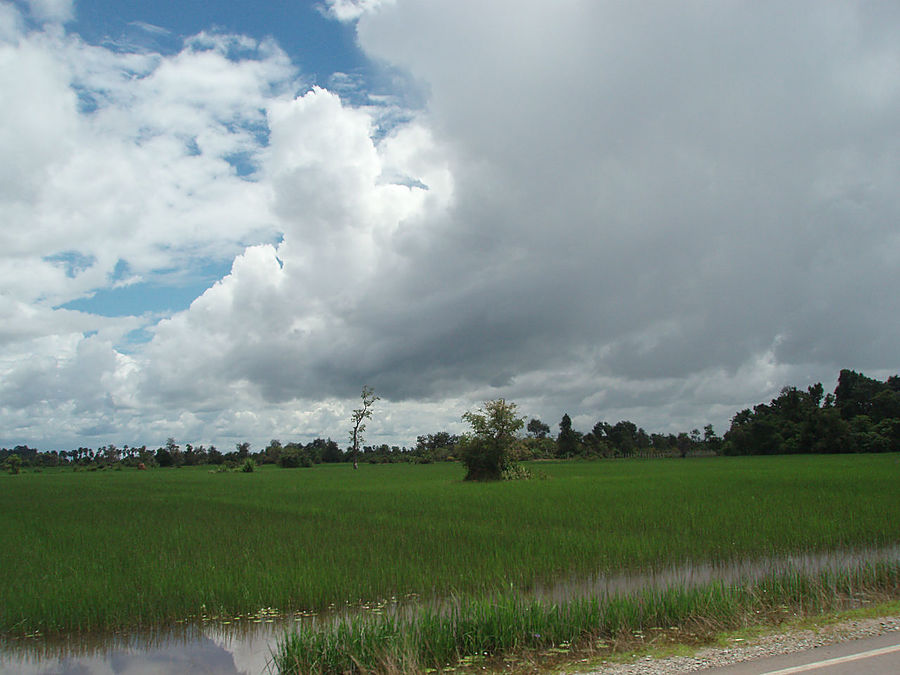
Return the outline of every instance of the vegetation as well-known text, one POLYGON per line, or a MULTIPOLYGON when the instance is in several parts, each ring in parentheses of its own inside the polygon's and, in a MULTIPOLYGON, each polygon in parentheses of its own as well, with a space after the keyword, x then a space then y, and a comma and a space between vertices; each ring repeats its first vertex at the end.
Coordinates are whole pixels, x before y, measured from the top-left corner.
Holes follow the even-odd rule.
POLYGON ((351 419, 350 446, 345 452, 331 439, 283 444, 275 438, 258 453, 242 442, 230 453, 169 440, 160 449, 107 447, 43 453, 24 446, 0 450, 0 507, 6 515, 0 535, 0 568, 5 571, 0 636, 158 625, 211 613, 244 613, 266 607, 309 611, 408 594, 434 599, 453 595, 452 610, 426 603, 402 615, 359 617, 302 629, 282 644, 277 661, 284 672, 332 672, 423 669, 519 650, 589 649, 622 631, 711 619, 724 626, 737 625, 746 615, 795 603, 828 605, 861 591, 900 595, 900 564, 869 566, 834 576, 785 576, 758 583, 647 591, 620 597, 575 598, 549 606, 536 600, 528 590, 547 580, 695 562, 756 558, 788 553, 896 545, 900 540, 900 503, 896 498, 900 445, 900 376, 881 382, 844 369, 834 393, 825 395, 821 383, 802 390, 786 386, 774 400, 737 413, 723 439, 710 426, 676 434, 648 434, 630 421, 597 422, 589 433, 579 433, 566 413, 554 439, 548 425, 533 417, 526 426, 514 403, 498 398, 462 416, 472 430, 460 437, 444 432, 419 436, 415 448, 360 447, 377 396, 366 386, 351 419), (483 481, 528 477, 533 470, 521 460, 683 456, 710 455, 689 461, 593 462, 542 462, 540 474, 552 480, 488 485, 483 481), (402 463, 406 466, 375 466, 348 481, 348 462, 402 463), (282 471, 277 468, 316 467, 313 471, 282 471), (446 463, 461 459, 466 481, 456 466, 446 463), (144 471, 158 466, 184 470, 144 471))
POLYGON ((880 382, 850 370, 842 370, 834 394, 824 395, 822 384, 811 385, 805 392, 793 387, 785 387, 769 405, 761 404, 738 413, 725 437, 724 454, 838 453, 843 452, 887 452, 900 450, 900 377, 894 376, 880 382))
POLYGON ((900 563, 865 565, 835 573, 806 574, 792 573, 771 577, 750 585, 716 583, 690 588, 647 589, 626 595, 579 597, 552 604, 512 594, 483 598, 458 600, 445 610, 424 607, 410 615, 362 617, 322 626, 300 626, 281 643, 273 661, 279 673, 333 673, 422 672, 456 666, 498 663, 501 656, 526 652, 535 660, 565 656, 572 660, 579 653, 594 655, 611 651, 610 643, 620 640, 633 642, 647 634, 675 632, 726 630, 758 622, 760 615, 781 618, 808 611, 821 612, 844 608, 850 598, 863 592, 875 597, 894 596, 900 591, 900 563))
MULTIPOLYGON (((586 434, 574 429, 570 415, 564 414, 559 424, 559 434, 552 438, 549 425, 534 417, 527 424, 527 438, 518 438, 509 444, 508 458, 513 460, 569 458, 685 457, 695 455, 723 455, 885 452, 900 452, 900 376, 891 376, 883 383, 850 370, 841 370, 835 393, 826 395, 820 382, 803 391, 786 386, 774 400, 736 413, 724 438, 717 435, 711 424, 676 434, 648 433, 627 419, 611 424, 601 419, 586 434)), ((362 406, 351 415, 350 446, 344 451, 333 440, 318 438, 308 443, 271 441, 265 449, 252 454, 248 443, 237 443, 235 451, 222 454, 213 446, 185 444, 184 449, 171 437, 162 448, 102 446, 98 449, 43 452, 21 445, 10 450, 0 447, 0 465, 9 472, 35 467, 78 466, 97 470, 115 465, 155 467, 176 467, 208 464, 235 467, 249 457, 258 465, 275 463, 285 468, 352 461, 356 467, 359 462, 374 463, 456 461, 462 457, 472 438, 479 438, 477 431, 465 439, 444 431, 421 435, 413 448, 386 445, 364 446, 362 435, 377 397, 369 387, 362 388, 362 406), (5 461, 14 454, 19 460, 5 461)))
POLYGON ((372 415, 372 407, 379 397, 374 394, 374 390, 368 386, 364 386, 361 394, 362 404, 360 408, 353 410, 351 417, 351 421, 352 427, 350 433, 351 446, 350 451, 354 469, 358 469, 358 464, 359 446, 362 440, 362 435, 366 428, 366 424, 365 420, 370 419, 372 415))
POLYGON ((527 589, 542 580, 595 575, 598 571, 649 568, 689 561, 745 559, 785 552, 883 546, 900 542, 900 501, 896 500, 898 455, 707 458, 629 462, 543 462, 548 481, 464 482, 458 464, 373 466, 349 479, 350 465, 320 465, 307 471, 287 471, 266 465, 249 474, 234 471, 213 475, 205 469, 77 472, 59 469, 15 475, 0 474, 0 507, 6 516, 0 534, 0 568, 5 571, 0 633, 106 629, 171 622, 207 611, 244 613, 264 607, 311 609, 414 593, 429 597, 487 592, 503 588, 527 589))
POLYGON ((522 475, 510 470, 513 462, 512 455, 513 449, 518 440, 518 433, 524 425, 524 419, 518 416, 516 404, 501 398, 485 402, 481 408, 463 413, 463 419, 471 425, 472 433, 461 439, 462 451, 462 461, 466 468, 465 480, 500 480, 505 474, 509 476, 522 475))

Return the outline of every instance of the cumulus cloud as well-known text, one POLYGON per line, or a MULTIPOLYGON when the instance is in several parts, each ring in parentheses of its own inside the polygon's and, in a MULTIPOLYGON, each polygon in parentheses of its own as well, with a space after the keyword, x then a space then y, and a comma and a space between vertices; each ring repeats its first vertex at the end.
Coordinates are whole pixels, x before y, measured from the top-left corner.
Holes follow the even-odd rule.
POLYGON ((272 207, 284 231, 281 244, 251 247, 235 259, 231 274, 196 300, 188 311, 160 323, 147 352, 151 363, 146 387, 167 398, 177 396, 197 401, 216 379, 254 387, 270 404, 292 399, 353 395, 361 378, 376 376, 383 368, 377 350, 382 339, 364 319, 379 285, 409 263, 395 244, 425 209, 439 212, 448 199, 439 193, 450 190, 450 179, 439 165, 432 167, 420 155, 429 153, 430 137, 422 128, 404 128, 376 146, 371 137, 371 118, 360 111, 344 107, 335 95, 317 88, 296 99, 272 102, 268 112, 270 139, 266 160, 266 182, 272 187, 272 207), (383 174, 412 172, 431 183, 428 189, 382 181, 383 174), (171 386, 161 386, 169 373, 171 386), (185 385, 195 381, 199 390, 185 385))
POLYGON ((3 409, 31 420, 28 434, 10 431, 11 438, 40 439, 48 433, 70 434, 85 424, 79 413, 94 404, 92 388, 113 398, 103 409, 112 427, 118 426, 116 382, 135 367, 120 350, 129 332, 153 324, 154 317, 112 319, 64 309, 66 302, 90 297, 95 291, 142 281, 211 259, 231 259, 248 241, 278 237, 279 229, 267 206, 267 187, 252 177, 267 144, 266 103, 294 91, 297 73, 284 53, 273 43, 256 43, 238 35, 202 34, 189 40, 178 54, 137 53, 89 45, 57 30, 25 32, 20 16, 4 4, 11 28, 0 42, 0 86, 8 96, 0 114, 0 207, 4 224, 0 240, 0 313, 7 328, 0 337, 3 409), (47 428, 33 406, 62 406, 70 402, 76 414, 67 424, 47 428), (97 348, 85 348, 101 339, 107 354, 99 360, 97 348), (238 172, 235 158, 240 158, 246 171, 238 172), (84 372, 97 372, 97 378, 83 378, 84 372))
MULTIPOLYGON (((476 5, 464 2, 400 3, 359 19, 360 44, 372 55, 405 69, 429 87, 428 117, 438 139, 451 148, 458 198, 452 215, 454 231, 479 250, 463 277, 482 276, 481 291, 491 295, 490 315, 477 294, 456 308, 455 322, 489 354, 483 362, 501 381, 506 371, 521 379, 534 363, 573 360, 594 378, 571 392, 567 405, 584 410, 597 390, 616 390, 606 381, 648 383, 740 372, 769 352, 803 379, 832 378, 841 365, 880 369, 894 368, 885 340, 896 340, 896 298, 879 290, 898 275, 889 258, 898 249, 895 231, 898 126, 889 110, 897 103, 898 50, 889 37, 898 18, 896 10, 798 3, 768 7, 738 2, 712 12, 702 4, 643 3, 639 6, 574 2, 550 9, 537 3, 476 5)), ((626 407, 609 401, 591 411, 598 416, 626 407)), ((747 399, 764 393, 747 382, 739 387, 747 399)), ((648 423, 665 424, 665 416, 641 411, 648 423)))
POLYGON ((1 402, 14 427, 51 410, 71 430, 123 429, 134 437, 220 439, 340 435, 362 383, 383 395, 372 438, 407 443, 419 433, 460 428, 461 411, 502 394, 551 424, 567 410, 585 431, 598 420, 631 419, 650 431, 680 431, 713 422, 721 432, 734 411, 769 397, 786 384, 832 381, 841 366, 882 376, 896 371, 897 280, 900 149, 898 11, 885 5, 736 2, 710 9, 708 3, 504 2, 331 2, 327 5, 334 18, 355 22, 361 49, 421 86, 424 107, 382 125, 384 110, 355 106, 326 89, 299 87, 297 72, 275 44, 210 33, 193 37, 177 55, 107 50, 55 32, 24 34, 17 20, 0 18, 0 69, 3 90, 18 93, 0 114, 0 152, 13 159, 0 168, 0 205, 6 219, 0 263, 4 318, 1 402), (111 284, 152 278, 163 270, 210 257, 234 261, 230 272, 183 311, 167 317, 103 319, 59 306, 111 284), (139 327, 152 339, 128 350, 123 340, 139 327), (69 383, 85 377, 97 393, 82 397, 69 383))

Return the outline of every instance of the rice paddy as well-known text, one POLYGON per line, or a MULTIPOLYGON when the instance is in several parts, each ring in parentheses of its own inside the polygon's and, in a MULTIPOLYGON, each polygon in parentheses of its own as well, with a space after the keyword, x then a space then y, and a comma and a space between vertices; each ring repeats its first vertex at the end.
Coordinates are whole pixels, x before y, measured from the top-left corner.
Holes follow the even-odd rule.
MULTIPOLYGON (((281 669, 334 671, 323 644, 342 640, 365 647, 367 634, 379 644, 397 644, 399 651, 371 653, 370 671, 399 659, 429 667, 486 651, 493 655, 523 648, 549 649, 611 634, 623 626, 650 626, 704 613, 732 617, 762 596, 825 597, 848 583, 809 576, 772 578, 764 588, 723 584, 661 590, 602 603, 595 596, 556 603, 531 599, 533 590, 556 581, 690 563, 744 560, 789 553, 890 547, 900 542, 900 465, 897 454, 540 463, 546 479, 488 484, 464 483, 460 465, 364 465, 358 472, 346 465, 323 465, 307 470, 266 469, 252 473, 213 474, 204 468, 90 472, 54 471, 0 476, 0 505, 5 515, 0 537, 0 569, 5 570, 0 600, 0 634, 102 631, 164 625, 210 614, 246 614, 270 607, 285 611, 320 610, 415 594, 423 599, 458 597, 456 613, 422 607, 403 616, 386 614, 303 629, 286 638, 281 669), (612 621, 616 601, 631 619, 612 621)), ((897 565, 858 568, 853 583, 887 592, 896 587, 897 565)))

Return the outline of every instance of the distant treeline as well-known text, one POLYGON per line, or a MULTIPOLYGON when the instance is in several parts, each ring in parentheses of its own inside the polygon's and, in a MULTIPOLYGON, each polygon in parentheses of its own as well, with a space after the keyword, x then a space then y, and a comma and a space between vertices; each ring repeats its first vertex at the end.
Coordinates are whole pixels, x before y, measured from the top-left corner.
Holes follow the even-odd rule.
MULTIPOLYGON (((881 452, 900 451, 900 377, 892 376, 883 382, 850 370, 842 370, 834 393, 825 394, 821 382, 804 390, 786 386, 772 402, 737 412, 723 438, 717 435, 711 425, 678 434, 649 434, 626 419, 613 425, 601 420, 586 434, 574 429, 568 413, 558 423, 559 431, 554 436, 549 425, 534 417, 527 423, 527 434, 513 451, 517 459, 645 457, 686 456, 695 454, 726 455, 881 452)), ((154 467, 209 465, 235 466, 250 459, 259 464, 277 464, 287 468, 350 461, 350 453, 332 440, 319 438, 307 443, 271 441, 263 450, 253 453, 249 443, 237 443, 234 450, 223 453, 214 446, 179 445, 171 437, 163 448, 103 446, 95 450, 83 447, 69 451, 40 451, 24 445, 0 449, 0 463, 12 472, 22 467, 70 466, 95 470, 117 466, 154 467)), ((457 461, 459 436, 444 431, 418 436, 415 448, 383 445, 363 447, 359 461, 371 463, 457 461)))
POLYGON ((732 455, 900 451, 900 377, 895 375, 882 382, 850 370, 841 370, 835 393, 824 395, 822 384, 811 385, 805 392, 793 387, 786 387, 768 404, 762 404, 735 414, 723 445, 723 453, 732 455))

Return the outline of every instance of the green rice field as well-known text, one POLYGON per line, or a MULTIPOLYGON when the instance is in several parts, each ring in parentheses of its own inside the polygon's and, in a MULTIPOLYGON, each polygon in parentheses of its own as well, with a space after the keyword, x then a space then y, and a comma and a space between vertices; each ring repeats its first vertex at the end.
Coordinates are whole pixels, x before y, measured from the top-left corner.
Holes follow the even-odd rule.
POLYGON ((0 632, 8 634, 81 630, 90 631, 162 624, 208 612, 248 612, 264 607, 311 609, 414 593, 426 598, 512 589, 527 590, 532 584, 566 576, 591 575, 603 570, 644 569, 687 561, 728 560, 790 552, 886 546, 900 541, 900 467, 897 455, 755 457, 540 463, 544 479, 496 483, 463 483, 460 465, 364 465, 358 472, 343 464, 291 470, 269 467, 253 473, 211 473, 205 468, 76 472, 61 470, 0 476, 0 504, 5 519, 0 534, 0 568, 3 572, 0 632))

